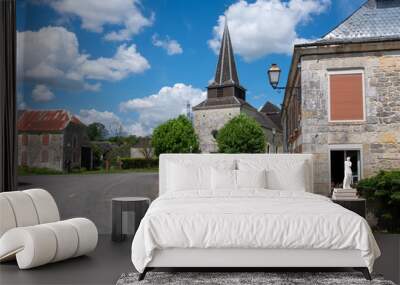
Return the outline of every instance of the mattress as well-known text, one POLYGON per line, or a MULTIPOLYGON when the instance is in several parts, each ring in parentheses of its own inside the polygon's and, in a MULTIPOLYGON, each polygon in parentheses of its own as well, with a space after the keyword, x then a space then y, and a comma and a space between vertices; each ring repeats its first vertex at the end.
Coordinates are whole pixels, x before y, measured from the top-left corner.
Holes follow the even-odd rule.
POLYGON ((310 249, 359 250, 366 266, 372 271, 374 260, 381 254, 366 220, 360 216, 334 203, 330 199, 320 195, 305 192, 258 189, 247 189, 238 191, 207 194, 203 192, 194 191, 169 192, 162 195, 154 201, 139 226, 132 244, 132 261, 137 271, 142 272, 153 258, 156 250, 177 248, 182 249, 292 249, 310 249))

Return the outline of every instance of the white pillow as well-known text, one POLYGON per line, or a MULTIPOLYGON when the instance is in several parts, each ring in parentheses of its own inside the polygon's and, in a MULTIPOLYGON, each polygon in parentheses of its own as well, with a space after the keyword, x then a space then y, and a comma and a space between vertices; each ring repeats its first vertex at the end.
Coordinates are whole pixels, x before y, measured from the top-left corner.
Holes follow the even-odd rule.
POLYGON ((253 160, 243 159, 238 160, 238 166, 239 170, 255 170, 266 169, 267 188, 273 190, 302 191, 306 191, 307 187, 306 169, 307 165, 302 159, 301 161, 288 157, 277 160, 257 159, 253 160))
POLYGON ((167 174, 168 172, 167 183, 167 187, 168 191, 176 191, 199 190, 209 190, 211 187, 211 168, 206 166, 197 166, 190 164, 184 164, 169 162, 167 166, 168 167, 167 174))
POLYGON ((305 192, 306 190, 305 164, 304 162, 300 163, 292 164, 290 168, 284 169, 272 169, 267 171, 267 175, 268 187, 270 189, 284 190, 293 191, 301 191, 305 192))
POLYGON ((213 167, 211 171, 212 190, 216 191, 221 190, 226 190, 231 191, 236 190, 236 170, 230 169, 223 169, 215 168, 213 167))
POLYGON ((263 170, 238 170, 236 171, 237 179, 237 186, 239 189, 242 188, 267 188, 267 172, 264 168, 263 170))

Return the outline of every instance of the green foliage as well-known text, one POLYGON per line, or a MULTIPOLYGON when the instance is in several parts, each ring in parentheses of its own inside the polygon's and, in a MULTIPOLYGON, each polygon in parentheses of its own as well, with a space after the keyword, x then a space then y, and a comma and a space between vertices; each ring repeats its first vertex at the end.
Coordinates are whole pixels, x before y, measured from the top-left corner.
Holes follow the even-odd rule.
POLYGON ((198 138, 195 132, 191 123, 185 116, 182 115, 177 118, 169 120, 163 124, 159 126, 154 130, 152 138, 152 144, 156 156, 162 153, 194 153, 199 152, 199 145, 198 138))
POLYGON ((157 168, 158 166, 158 159, 154 159, 136 158, 123 158, 121 159, 122 165, 122 169, 129 169, 142 168, 140 169, 147 168, 157 168))
POLYGON ((92 143, 91 146, 93 157, 92 156, 93 162, 93 168, 96 169, 100 167, 101 167, 103 162, 101 158, 103 154, 103 152, 101 148, 96 144, 92 143))
POLYGON ((112 166, 120 166, 120 159, 124 157, 129 157, 130 155, 130 145, 124 144, 113 148, 108 152, 106 153, 105 158, 110 162, 112 166))
POLYGON ((95 122, 93 123, 88 125, 87 128, 87 134, 90 140, 93 141, 101 141, 105 139, 107 137, 108 133, 107 129, 106 128, 102 123, 95 122))
POLYGON ((378 230, 386 230, 395 233, 400 233, 400 170, 394 170, 392 171, 381 171, 375 176, 361 180, 357 185, 357 188, 360 194, 367 199, 367 204, 368 210, 372 211, 378 219, 378 223, 377 226, 378 230))
POLYGON ((23 166, 19 166, 18 169, 18 175, 56 175, 63 174, 63 172, 61 171, 56 170, 48 168, 33 167, 23 166))
POLYGON ((264 153, 266 146, 266 138, 261 126, 257 121, 244 114, 240 114, 232 119, 224 125, 224 127, 220 129, 216 137, 219 152, 224 153, 264 153))
POLYGON ((134 135, 131 135, 127 136, 117 136, 111 137, 107 140, 118 145, 122 145, 125 144, 131 146, 131 147, 136 144, 139 140, 139 138, 134 135))

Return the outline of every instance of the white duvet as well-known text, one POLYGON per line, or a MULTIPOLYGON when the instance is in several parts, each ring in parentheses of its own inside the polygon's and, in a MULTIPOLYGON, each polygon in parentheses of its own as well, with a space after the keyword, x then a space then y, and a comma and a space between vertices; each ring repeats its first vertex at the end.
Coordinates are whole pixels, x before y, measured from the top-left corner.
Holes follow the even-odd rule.
POLYGON ((141 222, 132 244, 132 261, 136 269, 141 273, 152 258, 155 249, 176 248, 259 248, 322 249, 356 249, 360 250, 367 267, 372 271, 374 260, 381 255, 370 228, 365 219, 354 213, 341 207, 323 196, 305 192, 251 189, 217 194, 199 193, 195 191, 172 192, 163 195, 154 201, 141 222))

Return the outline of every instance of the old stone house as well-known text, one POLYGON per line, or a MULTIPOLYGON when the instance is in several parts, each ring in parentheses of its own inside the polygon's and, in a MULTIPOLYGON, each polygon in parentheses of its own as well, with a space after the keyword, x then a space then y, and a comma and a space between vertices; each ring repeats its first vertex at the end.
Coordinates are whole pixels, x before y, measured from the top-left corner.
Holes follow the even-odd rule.
POLYGON ((203 153, 210 153, 217 152, 217 146, 215 138, 218 131, 221 128, 231 119, 241 113, 244 113, 254 118, 262 127, 266 136, 267 148, 267 152, 276 152, 281 150, 282 142, 282 131, 280 125, 275 123, 270 117, 268 112, 260 112, 252 106, 246 100, 246 90, 240 85, 227 23, 224 30, 214 81, 207 87, 207 96, 206 100, 193 107, 193 124, 200 141, 200 148, 203 153))
POLYGON ((86 130, 86 126, 76 117, 64 110, 24 110, 20 112, 17 124, 18 132, 18 164, 22 166, 48 168, 61 171, 76 167, 82 167, 91 168, 92 164, 92 154, 86 130))
POLYGON ((284 98, 282 116, 284 147, 286 152, 310 153, 314 154, 314 177, 315 189, 318 193, 329 194, 332 186, 336 186, 343 182, 344 162, 346 156, 351 157, 354 182, 371 175, 382 169, 400 168, 400 0, 369 0, 347 19, 319 40, 312 43, 295 45, 284 98))

